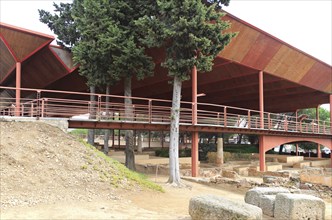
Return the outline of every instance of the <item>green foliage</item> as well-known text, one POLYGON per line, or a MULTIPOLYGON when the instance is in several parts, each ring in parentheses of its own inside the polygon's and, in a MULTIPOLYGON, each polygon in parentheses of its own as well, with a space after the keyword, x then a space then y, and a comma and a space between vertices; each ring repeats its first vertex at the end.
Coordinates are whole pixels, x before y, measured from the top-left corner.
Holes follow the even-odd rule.
POLYGON ((145 16, 137 21, 136 23, 146 35, 141 41, 149 47, 164 47, 166 50, 166 58, 162 64, 167 69, 170 76, 177 76, 184 80, 189 79, 192 68, 196 66, 198 71, 206 72, 211 71, 214 59, 220 52, 230 41, 236 34, 222 32, 229 27, 229 23, 221 20, 223 13, 217 12, 213 6, 208 7, 200 1, 186 0, 182 1, 174 0, 169 1, 163 0, 157 1, 158 14, 155 16, 145 16))
MULTIPOLYGON (((231 144, 226 144, 228 145, 224 145, 223 151, 224 149, 224 154, 227 152, 240 155, 240 156, 237 157, 238 159, 245 159, 247 157, 246 156, 242 156, 245 157, 245 158, 241 158, 243 153, 244 154, 258 153, 259 149, 257 145, 251 145, 231 144)), ((199 159, 200 161, 204 161, 208 160, 208 157, 207 156, 209 152, 216 152, 217 150, 217 145, 213 143, 202 143, 204 144, 199 144, 199 159)))
MULTIPOLYGON (((161 157, 167 157, 168 159, 169 155, 169 149, 167 148, 163 148, 159 149, 155 151, 155 155, 161 157)), ((191 149, 187 148, 183 149, 180 149, 179 152, 179 157, 191 157, 191 149)))
MULTIPOLYGON (((319 118, 322 122, 323 121, 329 122, 330 120, 330 112, 327 110, 321 107, 319 107, 319 118)), ((303 114, 308 115, 309 118, 311 119, 315 119, 316 117, 316 109, 314 108, 310 108, 312 109, 304 109, 299 111, 298 115, 299 115, 303 114)))
POLYGON ((69 132, 69 133, 76 136, 86 136, 88 132, 88 130, 86 129, 75 129, 69 132))
POLYGON ((44 10, 38 10, 40 19, 41 22, 48 25, 49 28, 58 36, 57 43, 62 46, 70 50, 78 42, 80 35, 77 30, 76 25, 72 16, 71 12, 73 4, 69 3, 58 3, 60 4, 53 3, 54 9, 55 14, 51 14, 51 13, 44 10))

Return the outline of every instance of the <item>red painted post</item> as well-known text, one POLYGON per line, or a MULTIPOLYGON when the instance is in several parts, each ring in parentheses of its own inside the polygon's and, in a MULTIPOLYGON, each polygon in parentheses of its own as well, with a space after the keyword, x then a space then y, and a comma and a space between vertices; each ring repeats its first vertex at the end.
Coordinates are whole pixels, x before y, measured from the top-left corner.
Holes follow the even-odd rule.
POLYGON ((320 144, 317 144, 317 158, 321 158, 321 155, 320 144))
POLYGON ((288 123, 287 114, 285 117, 284 123, 284 127, 285 131, 288 131, 288 123))
POLYGON ((298 129, 298 111, 297 109, 295 113, 296 120, 295 124, 296 122, 295 126, 295 130, 297 133, 298 129))
POLYGON ((265 157, 264 142, 264 137, 265 136, 261 135, 259 137, 259 157, 260 171, 264 172, 265 170, 265 157))
POLYGON ((15 104, 16 102, 15 111, 15 116, 20 116, 20 107, 21 91, 21 64, 22 63, 18 62, 16 64, 16 97, 15 104))
POLYGON ((249 109, 248 114, 248 127, 250 130, 251 126, 251 112, 249 109))
POLYGON ((41 116, 43 119, 44 115, 45 105, 45 101, 43 97, 41 107, 41 116))
POLYGON ((268 128, 270 131, 271 127, 271 119, 270 121, 271 117, 270 119, 270 113, 268 113, 268 128))
MULTIPOLYGON (((191 153, 192 177, 197 177, 198 175, 198 132, 192 132, 192 140, 191 153)), ((192 70, 192 104, 193 102, 192 109, 192 124, 195 125, 197 124, 197 69, 195 65, 192 70)))
MULTIPOLYGON (((332 135, 332 95, 330 95, 330 132, 332 135)), ((332 160, 331 162, 331 168, 332 166, 332 160)), ((331 159, 332 157, 332 152, 331 153, 331 159)), ((330 150, 332 151, 332 149, 330 150)))
POLYGON ((197 177, 198 175, 198 132, 192 132, 192 154, 191 152, 192 156, 192 175, 193 177, 197 177))
POLYGON ((149 100, 148 105, 148 116, 149 120, 148 118, 150 124, 152 121, 152 100, 149 100))
POLYGON ((227 108, 225 105, 224 110, 224 127, 227 127, 227 108))
POLYGON ((263 129, 264 129, 264 95, 263 80, 264 82, 263 77, 263 71, 260 71, 259 74, 259 102, 260 118, 260 128, 263 129))
POLYGON ((319 129, 320 131, 319 118, 320 118, 319 115, 319 109, 320 105, 319 104, 316 108, 316 113, 317 127, 317 133, 320 133, 319 129))

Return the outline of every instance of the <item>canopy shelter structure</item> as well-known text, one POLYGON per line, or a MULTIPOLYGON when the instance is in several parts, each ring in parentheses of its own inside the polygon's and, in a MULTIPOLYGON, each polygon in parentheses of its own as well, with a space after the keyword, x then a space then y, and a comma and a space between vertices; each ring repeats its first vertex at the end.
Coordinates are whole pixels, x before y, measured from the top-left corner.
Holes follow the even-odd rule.
MULTIPOLYGON (((213 71, 206 73, 199 73, 193 71, 192 79, 183 83, 182 96, 183 101, 191 102, 197 107, 197 102, 216 104, 259 111, 261 128, 264 129, 264 112, 277 113, 294 112, 295 115, 297 110, 307 108, 317 108, 320 104, 332 103, 332 71, 331 66, 313 57, 232 15, 228 13, 223 19, 228 20, 231 24, 230 32, 238 32, 237 37, 222 51, 214 61, 213 71)), ((16 91, 0 89, 0 96, 2 100, 15 98, 16 115, 20 115, 20 107, 21 99, 30 95, 28 91, 21 93, 20 88, 27 88, 82 92, 87 91, 86 80, 78 74, 78 66, 73 65, 72 56, 67 50, 51 44, 55 37, 1 23, 0 24, 0 86, 15 87, 16 91)), ((146 98, 172 100, 172 86, 166 70, 160 64, 164 55, 162 49, 148 50, 156 62, 155 75, 138 82, 134 77, 132 84, 133 96, 146 98)), ((119 83, 110 89, 112 95, 123 95, 123 82, 119 83)), ((197 108, 191 112, 193 113, 192 122, 194 127, 197 121, 197 108)), ((204 105, 201 110, 210 110, 212 106, 204 105)), ((197 139, 197 131, 193 133, 193 137, 197 139)), ((192 174, 197 176, 197 170, 192 174)), ((264 160, 263 153, 260 160, 264 160)), ((264 170, 264 164, 260 168, 264 170)), ((268 149, 262 148, 264 152, 268 149)), ((265 139, 261 138, 263 143, 265 139)))

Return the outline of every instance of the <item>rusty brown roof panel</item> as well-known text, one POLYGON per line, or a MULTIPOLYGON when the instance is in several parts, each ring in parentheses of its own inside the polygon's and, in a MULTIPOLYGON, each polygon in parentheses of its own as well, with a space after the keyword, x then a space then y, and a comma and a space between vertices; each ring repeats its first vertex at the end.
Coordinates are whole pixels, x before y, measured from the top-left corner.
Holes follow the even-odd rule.
POLYGON ((5 38, 8 45, 12 50, 14 53, 15 59, 19 60, 17 61, 22 61, 26 59, 41 48, 49 44, 54 38, 55 37, 46 37, 45 35, 41 34, 39 35, 34 32, 19 28, 0 23, 0 34, 5 38))
POLYGON ((324 66, 323 66, 316 62, 307 72, 300 80, 299 82, 302 84, 312 83, 313 84, 315 89, 325 88, 326 91, 330 91, 328 90, 329 85, 331 85, 332 81, 332 68, 330 72, 324 71, 324 66))
POLYGON ((22 87, 31 88, 44 88, 44 87, 68 74, 68 70, 62 64, 54 55, 50 50, 48 46, 37 52, 31 59, 23 63, 22 68, 22 87))
POLYGON ((1 53, 0 54, 1 58, 0 63, 0 82, 2 82, 7 75, 15 68, 15 61, 9 50, 5 44, 2 38, 0 38, 0 49, 1 53))
POLYGON ((68 70, 73 70, 75 68, 74 63, 72 58, 73 58, 72 54, 68 51, 58 46, 52 45, 50 45, 51 52, 52 51, 53 51, 55 56, 66 66, 68 70))
POLYGON ((331 66, 300 50, 263 31, 230 14, 228 14, 222 19, 230 21, 232 25, 229 31, 234 32, 238 32, 238 36, 232 40, 232 42, 218 55, 222 58, 242 64, 258 70, 262 70, 265 72, 300 84, 312 88, 328 93, 332 94, 332 90, 329 84, 332 80, 332 75, 331 66), (311 77, 314 73, 317 78, 326 80, 327 84, 317 84, 317 80, 304 80, 311 77))

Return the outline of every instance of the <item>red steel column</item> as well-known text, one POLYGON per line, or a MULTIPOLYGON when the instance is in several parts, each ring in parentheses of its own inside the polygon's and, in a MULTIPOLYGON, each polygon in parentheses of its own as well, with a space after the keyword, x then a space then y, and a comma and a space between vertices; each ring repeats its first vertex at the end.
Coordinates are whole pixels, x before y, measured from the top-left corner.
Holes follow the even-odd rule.
POLYGON ((259 137, 259 157, 260 171, 264 172, 265 170, 265 157, 264 142, 264 137, 265 136, 261 135, 259 137))
MULTIPOLYGON (((330 95, 330 132, 332 135, 332 95, 330 95)), ((332 152, 331 155, 332 157, 332 152)))
MULTIPOLYGON (((197 69, 195 65, 192 70, 192 104, 193 102, 192 111, 192 124, 195 125, 197 124, 197 69)), ((198 132, 192 132, 192 141, 191 152, 192 162, 191 160, 192 168, 192 177, 197 177, 198 175, 198 132)))
MULTIPOLYGON (((330 132, 332 135, 332 95, 330 95, 330 132)), ((330 151, 331 149, 330 153, 331 167, 332 169, 332 139, 331 141, 331 147, 330 151)))
POLYGON ((20 104, 21 92, 20 88, 21 90, 21 64, 22 63, 18 62, 16 64, 16 101, 15 116, 20 116, 20 104))
POLYGON ((263 71, 260 71, 259 74, 259 102, 260 118, 260 128, 263 129, 264 129, 264 96, 263 79, 263 71))

